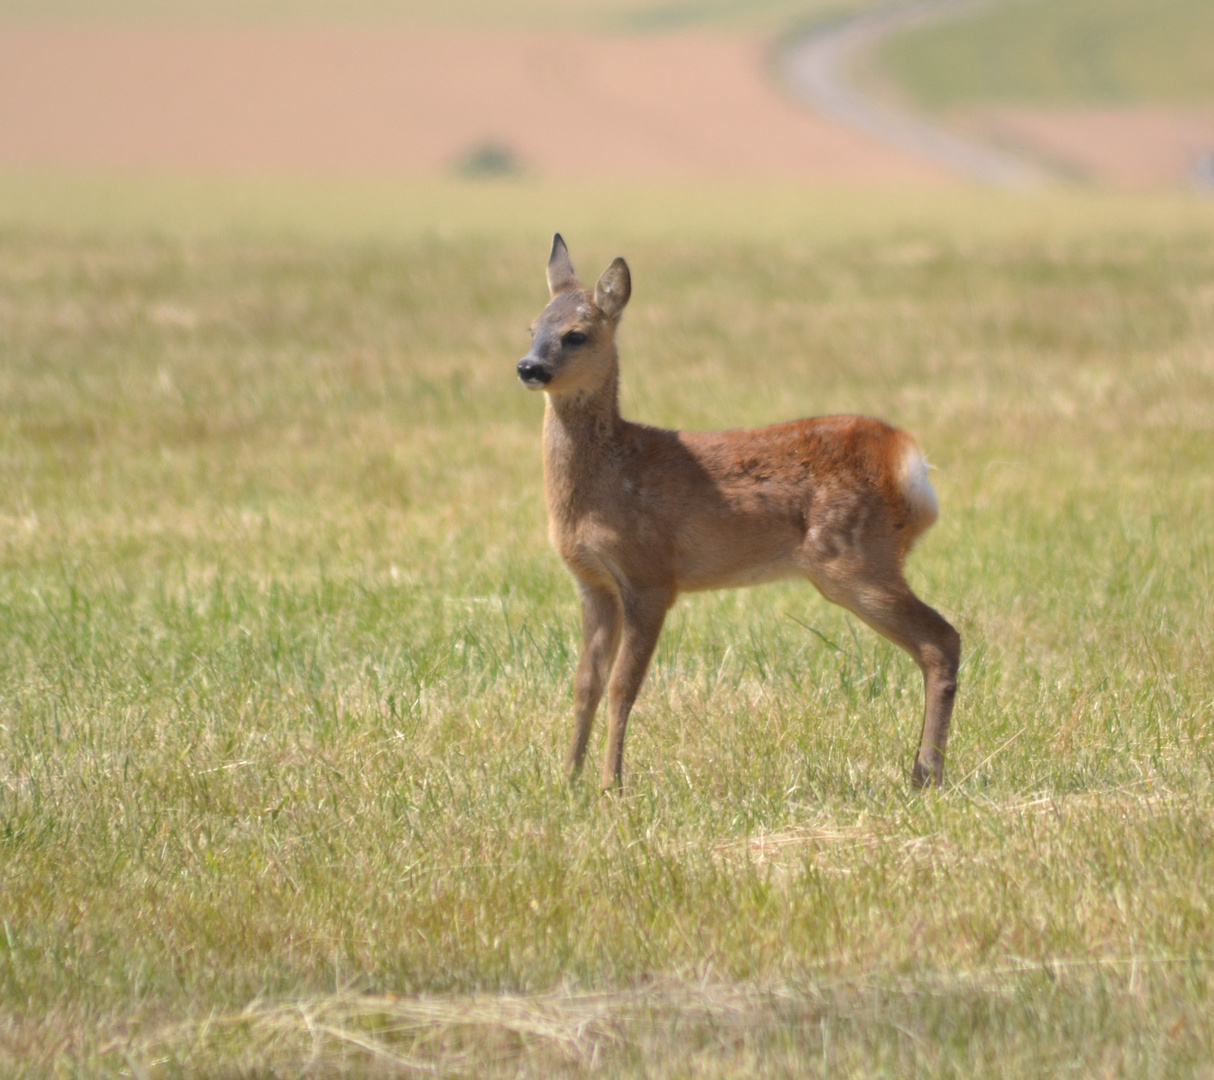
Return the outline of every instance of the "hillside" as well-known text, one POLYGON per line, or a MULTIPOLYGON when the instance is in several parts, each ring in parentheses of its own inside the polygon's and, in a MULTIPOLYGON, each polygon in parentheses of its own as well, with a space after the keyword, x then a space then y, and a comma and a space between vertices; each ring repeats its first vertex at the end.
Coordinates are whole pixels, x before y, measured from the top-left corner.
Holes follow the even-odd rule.
POLYGON ((928 26, 887 41, 880 53, 880 64, 923 107, 937 111, 980 104, 1032 106, 1137 105, 1209 106, 1214 101, 1214 5, 1205 0, 1032 0, 995 5, 964 19, 928 26))

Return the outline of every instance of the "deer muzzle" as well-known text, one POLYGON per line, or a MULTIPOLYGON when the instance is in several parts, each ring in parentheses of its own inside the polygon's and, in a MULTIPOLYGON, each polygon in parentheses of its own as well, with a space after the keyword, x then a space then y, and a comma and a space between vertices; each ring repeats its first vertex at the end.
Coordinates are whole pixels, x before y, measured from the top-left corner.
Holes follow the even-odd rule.
POLYGON ((543 387, 551 380, 552 374, 545 366, 529 357, 525 357, 519 362, 517 369, 519 378, 528 388, 535 389, 543 387))

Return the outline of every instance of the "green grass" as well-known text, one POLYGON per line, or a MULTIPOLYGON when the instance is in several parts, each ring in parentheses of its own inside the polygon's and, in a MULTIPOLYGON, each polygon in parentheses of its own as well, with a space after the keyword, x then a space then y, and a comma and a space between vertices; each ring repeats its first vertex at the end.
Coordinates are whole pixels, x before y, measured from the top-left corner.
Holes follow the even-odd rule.
MULTIPOLYGON (((721 427, 841 410, 875 413, 916 431, 931 457, 944 514, 911 559, 911 582, 963 630, 965 659, 946 790, 916 797, 907 776, 918 732, 921 683, 909 660, 797 583, 687 598, 673 611, 629 735, 626 794, 610 799, 560 782, 577 644, 575 591, 546 541, 538 454, 540 401, 512 372, 545 294, 540 204, 494 234, 480 218, 444 234, 398 223, 377 240, 279 232, 60 228, 9 221, 0 238, 0 1054, 0 1072, 17 1076, 479 1075, 1041 1075, 1073 1068, 1082 1074, 1207 1076, 1214 1049, 1214 674, 1214 541, 1214 227, 1208 203, 819 194, 780 237, 755 190, 723 231, 705 225, 709 196, 683 220, 635 203, 626 245, 635 291, 622 334, 626 414, 662 424, 721 427)), ((599 207, 566 232, 588 277, 622 247, 599 207)), ((503 217, 525 196, 501 188, 503 217)))
POLYGON ((1105 236, 1146 233, 1165 243, 1214 228, 1214 210, 1208 201, 1179 195, 1126 196, 1108 192, 1059 190, 1013 201, 964 187, 812 186, 796 183, 675 183, 618 181, 590 184, 527 178, 503 178, 481 181, 398 179, 343 180, 94 174, 0 169, 0 228, 36 228, 63 235, 156 236, 178 242, 255 239, 268 242, 359 243, 502 239, 534 241, 558 228, 599 245, 608 259, 620 244, 664 239, 684 243, 708 236, 729 241, 827 243, 920 235, 947 223, 973 243, 1075 243, 1105 236))
POLYGON ((985 8, 964 19, 928 26, 890 39, 879 50, 878 65, 927 109, 944 109, 981 104, 1056 105, 1123 105, 1149 103, 1208 107, 1214 104, 1214 6, 1206 0, 1018 0, 985 8))

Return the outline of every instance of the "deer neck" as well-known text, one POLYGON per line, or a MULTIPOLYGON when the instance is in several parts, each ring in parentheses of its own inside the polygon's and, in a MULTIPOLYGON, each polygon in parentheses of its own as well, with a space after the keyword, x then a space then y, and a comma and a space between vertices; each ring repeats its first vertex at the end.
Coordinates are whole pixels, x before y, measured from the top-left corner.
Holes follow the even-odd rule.
POLYGON ((543 434, 545 484, 550 512, 554 520, 576 514, 580 505, 596 488, 611 460, 618 439, 621 420, 618 402, 618 367, 613 364, 608 378, 600 386, 559 395, 547 395, 543 434))

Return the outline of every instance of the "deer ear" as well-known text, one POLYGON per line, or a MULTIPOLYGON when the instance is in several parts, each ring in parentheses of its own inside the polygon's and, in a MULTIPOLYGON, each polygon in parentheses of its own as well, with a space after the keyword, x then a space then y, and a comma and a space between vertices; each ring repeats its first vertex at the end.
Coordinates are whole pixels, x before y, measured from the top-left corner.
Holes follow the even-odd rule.
POLYGON ((610 318, 614 319, 618 317, 629 300, 631 289, 630 273, 624 258, 616 257, 598 280, 595 289, 595 304, 610 318))
POLYGON ((558 232, 554 237, 551 253, 547 268, 547 279, 552 297, 581 287, 575 271, 566 244, 558 232))

